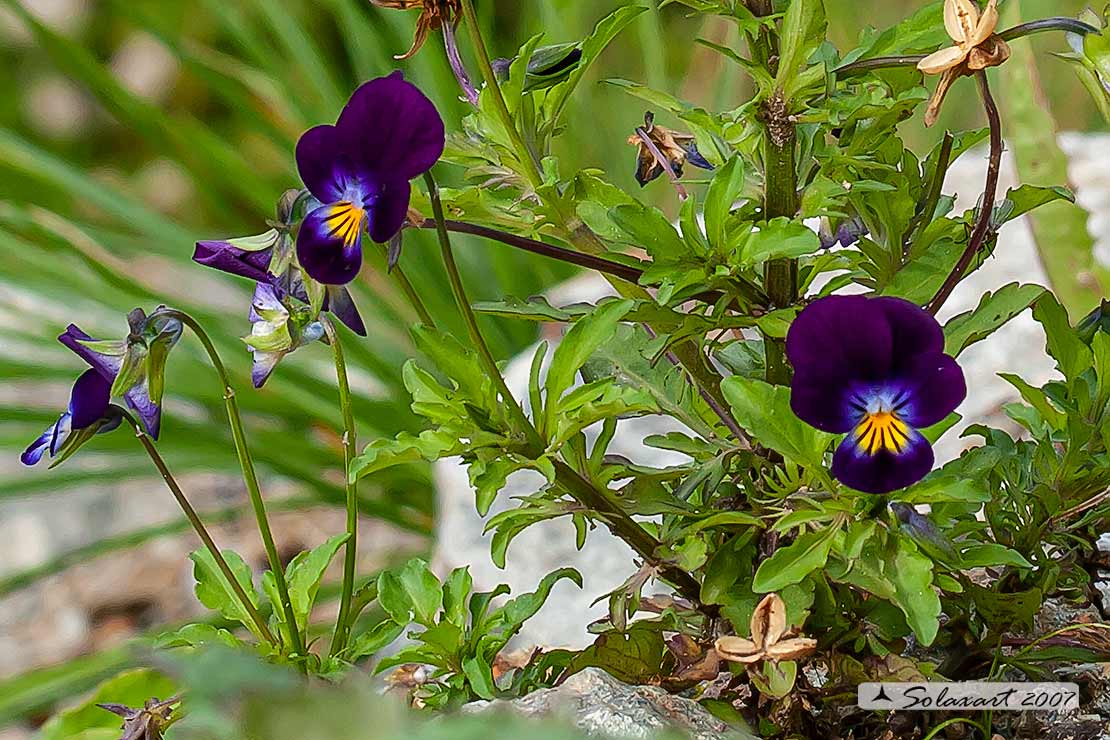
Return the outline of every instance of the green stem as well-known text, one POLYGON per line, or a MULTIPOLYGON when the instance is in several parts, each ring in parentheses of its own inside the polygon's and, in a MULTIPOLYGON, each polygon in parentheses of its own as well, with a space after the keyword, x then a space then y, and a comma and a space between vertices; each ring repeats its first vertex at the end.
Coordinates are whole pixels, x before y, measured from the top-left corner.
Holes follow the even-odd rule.
POLYGON ((429 327, 436 327, 436 322, 424 303, 419 293, 408 279, 401 266, 398 264, 392 269, 392 274, 416 312, 422 324, 429 327))
MULTIPOLYGON (((628 515, 606 489, 599 487, 562 461, 555 460, 556 483, 580 503, 590 508, 606 521, 612 531, 624 541, 647 562, 657 566, 661 575, 675 586, 679 593, 697 604, 700 593, 700 584, 691 574, 675 566, 659 562, 656 552, 662 544, 628 515)), ((467 297, 452 249, 437 185, 430 171, 424 176, 435 219, 443 259, 457 307, 464 320, 470 340, 477 352, 487 375, 496 388, 515 424, 526 435, 529 457, 538 458, 544 454, 547 445, 509 389, 500 370, 481 333, 476 316, 467 297)))
POLYGON ((238 459, 263 543, 266 550, 270 568, 275 580, 295 656, 305 657, 305 646, 296 621, 283 568, 269 523, 265 505, 249 448, 236 396, 226 369, 209 335, 193 317, 179 310, 167 310, 167 314, 179 319, 192 330, 204 347, 223 387, 223 395, 238 459))
POLYGON ((461 0, 462 11, 473 47, 478 60, 479 69, 498 115, 512 142, 515 153, 526 170, 526 174, 533 188, 538 187, 543 181, 538 162, 515 123, 503 96, 485 44, 474 8, 472 0, 461 0))
MULTIPOLYGON (((765 190, 765 212, 767 220, 781 217, 794 218, 799 208, 795 156, 796 135, 794 125, 787 119, 785 103, 778 97, 769 102, 767 128, 764 138, 765 190)), ((766 263, 764 269, 764 288, 774 308, 783 308, 793 305, 798 297, 798 264, 796 259, 775 259, 766 263)), ((784 341, 765 337, 766 376, 769 383, 780 385, 789 384, 791 371, 785 360, 784 341)))
POLYGON ((131 427, 188 520, 210 554, 229 585, 254 624, 260 636, 272 644, 277 643, 264 619, 239 582, 196 511, 186 497, 161 456, 152 440, 135 418, 127 411, 119 409, 123 417, 131 427))
POLYGON ((339 335, 331 321, 323 316, 321 321, 333 352, 340 404, 344 425, 342 441, 344 453, 344 473, 346 484, 346 530, 348 537, 346 542, 340 606, 329 655, 335 656, 346 647, 351 629, 350 616, 357 558, 358 510, 357 480, 350 475, 357 442, 355 420, 345 360, 339 335))

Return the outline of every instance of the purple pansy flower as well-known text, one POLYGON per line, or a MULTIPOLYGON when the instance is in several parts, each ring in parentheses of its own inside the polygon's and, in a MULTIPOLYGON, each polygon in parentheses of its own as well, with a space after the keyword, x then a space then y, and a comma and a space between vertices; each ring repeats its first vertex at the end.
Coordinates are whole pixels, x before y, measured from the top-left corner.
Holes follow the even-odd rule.
POLYGON ((252 301, 250 317, 252 324, 252 334, 243 340, 253 352, 252 381, 254 387, 261 388, 284 356, 303 346, 321 339, 325 334, 323 325, 311 315, 309 307, 289 307, 283 299, 283 294, 268 283, 259 282, 252 301))
MULTIPOLYGON (((286 293, 303 302, 309 303, 310 299, 299 275, 299 270, 286 268, 280 277, 270 272, 274 255, 274 246, 258 250, 250 250, 239 247, 229 241, 198 241, 195 246, 193 260, 199 264, 227 273, 270 285, 282 293, 286 293)), ((361 336, 367 336, 366 327, 348 289, 344 286, 328 285, 322 309, 330 311, 352 331, 361 336)))
POLYGON ((79 441, 75 433, 89 431, 87 437, 114 429, 120 424, 121 416, 111 413, 110 400, 111 382, 102 377, 96 369, 89 369, 79 376, 72 388, 68 407, 50 427, 25 450, 20 459, 24 465, 32 466, 38 463, 45 454, 55 457, 66 452, 67 443, 79 441))
POLYGON ((296 148, 297 165, 304 184, 321 205, 308 212, 297 236, 296 251, 300 263, 311 278, 325 284, 340 285, 350 282, 358 273, 362 263, 361 240, 364 229, 375 242, 385 243, 400 230, 406 218, 411 192, 410 180, 429 170, 442 154, 445 144, 445 126, 433 104, 419 89, 404 80, 400 71, 368 82, 357 89, 341 113, 336 124, 316 126, 301 136, 296 148))
POLYGON ((140 308, 128 314, 130 332, 123 340, 95 340, 72 323, 58 338, 60 342, 80 356, 110 384, 111 395, 122 396, 127 406, 137 413, 147 432, 155 439, 159 437, 165 363, 169 352, 179 339, 182 332, 182 324, 178 319, 155 312, 148 317, 140 308))
POLYGON ((817 300, 802 311, 792 325, 787 338, 787 354, 795 370, 790 404, 798 417, 818 429, 835 434, 848 434, 835 453, 831 474, 850 487, 869 493, 883 493, 908 486, 923 478, 931 469, 935 458, 929 443, 918 430, 943 421, 967 396, 963 372, 952 357, 945 355, 943 330, 930 314, 908 301, 890 297, 832 296, 817 300))

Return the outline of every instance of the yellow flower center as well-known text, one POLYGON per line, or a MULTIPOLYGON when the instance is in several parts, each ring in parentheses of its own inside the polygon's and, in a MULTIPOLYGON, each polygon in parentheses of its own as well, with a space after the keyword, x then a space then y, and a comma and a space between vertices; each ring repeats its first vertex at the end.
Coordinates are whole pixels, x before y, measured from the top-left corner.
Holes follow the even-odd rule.
POLYGON ((330 236, 338 237, 348 247, 353 246, 357 241, 362 229, 363 221, 365 217, 365 210, 347 201, 334 204, 325 220, 330 236))
POLYGON ((880 411, 866 414, 853 433, 856 445, 862 451, 870 455, 874 455, 881 451, 885 450, 893 454, 901 454, 906 448, 910 439, 910 427, 892 411, 880 411))

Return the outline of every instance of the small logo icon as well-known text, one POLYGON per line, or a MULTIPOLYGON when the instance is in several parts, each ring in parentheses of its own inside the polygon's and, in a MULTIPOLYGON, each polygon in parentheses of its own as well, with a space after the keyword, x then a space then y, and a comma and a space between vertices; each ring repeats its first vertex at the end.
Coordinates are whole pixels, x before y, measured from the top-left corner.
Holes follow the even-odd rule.
POLYGON ((892 700, 887 694, 884 686, 880 685, 878 693, 874 697, 872 701, 875 702, 883 701, 884 702, 891 702, 892 700))

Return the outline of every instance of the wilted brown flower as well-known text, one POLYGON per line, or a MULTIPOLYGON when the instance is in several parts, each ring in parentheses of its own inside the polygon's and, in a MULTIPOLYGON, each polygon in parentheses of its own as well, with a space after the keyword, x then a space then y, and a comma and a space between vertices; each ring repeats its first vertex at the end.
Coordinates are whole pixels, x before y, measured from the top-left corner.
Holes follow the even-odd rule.
POLYGON ((119 704, 103 703, 96 706, 124 718, 120 740, 161 740, 165 729, 172 723, 171 718, 174 706, 181 700, 175 697, 161 702, 156 698, 151 698, 141 708, 133 708, 119 704))
POLYGON ((958 78, 1005 62, 1011 56, 1010 48, 1006 42, 994 33, 999 20, 996 0, 990 0, 982 14, 974 0, 945 0, 944 19, 946 30, 955 43, 928 56, 918 64, 918 69, 927 74, 940 74, 941 78, 927 109, 925 119, 926 126, 932 126, 938 118, 941 105, 950 87, 958 78))
POLYGON ((719 637, 714 648, 720 657, 729 661, 749 664, 765 661, 795 660, 809 655, 816 650, 816 639, 795 636, 794 630, 787 630, 786 619, 786 605, 778 594, 768 594, 756 607, 750 621, 751 639, 734 636, 719 637))
POLYGON ((369 0, 375 6, 391 9, 405 10, 420 9, 421 14, 417 21, 412 47, 405 54, 395 56, 395 59, 408 59, 418 52, 425 42, 430 31, 440 29, 446 24, 452 26, 456 24, 461 12, 461 5, 460 0, 369 0))
POLYGON ((654 114, 650 111, 645 114, 643 126, 637 128, 635 133, 629 137, 628 143, 639 148, 635 178, 642 187, 666 172, 683 192, 677 184, 677 178, 682 175, 683 167, 687 162, 703 169, 712 170, 713 166, 698 152, 693 135, 675 131, 654 124, 654 114))

